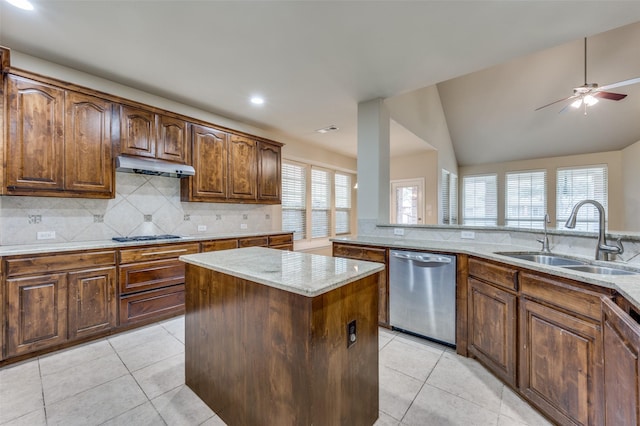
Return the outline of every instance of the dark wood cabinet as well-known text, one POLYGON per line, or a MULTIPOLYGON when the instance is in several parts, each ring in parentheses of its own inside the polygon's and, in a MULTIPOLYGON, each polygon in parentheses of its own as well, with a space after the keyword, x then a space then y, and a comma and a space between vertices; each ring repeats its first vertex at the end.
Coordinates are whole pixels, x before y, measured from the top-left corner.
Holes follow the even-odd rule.
MULTIPOLYGON (((640 425, 640 325, 629 315, 608 298, 602 299, 603 316, 604 376, 605 412, 605 424, 610 425, 640 425)), ((634 311, 634 316, 638 319, 638 314, 634 311)))
POLYGON ((519 388, 523 395, 540 408, 555 421, 562 424, 597 425, 604 424, 603 407, 603 379, 600 295, 583 289, 573 287, 566 282, 523 272, 520 282, 523 296, 520 303, 519 330, 520 367, 519 388))
POLYGON ((65 93, 64 89, 15 75, 8 75, 8 126, 6 184, 8 194, 19 193, 24 190, 29 191, 62 191, 64 187, 63 175, 64 171, 64 103, 65 93))
POLYGON ((258 200, 279 203, 281 202, 281 148, 280 146, 260 141, 258 144, 258 183, 257 188, 258 192, 257 196, 258 200))
POLYGON ((7 356, 14 356, 57 345, 67 341, 67 285, 66 274, 60 273, 6 279, 7 301, 7 343, 6 352, 7 356))
POLYGON ((187 124, 184 120, 155 113, 145 109, 125 105, 121 105, 120 120, 120 154, 161 159, 183 164, 189 162, 187 134, 187 124))
POLYGON ((115 278, 116 274, 115 266, 100 268, 68 273, 68 286, 69 300, 68 310, 69 316, 68 333, 70 340, 109 330, 117 325, 117 311, 115 278))
POLYGON ((111 133, 112 103, 100 98, 68 90, 19 76, 8 75, 9 97, 9 127, 7 148, 6 193, 12 195, 54 196, 67 197, 112 198, 114 194, 111 133))
POLYGON ((103 99, 75 92, 67 92, 66 101, 66 111, 64 156, 65 164, 65 190, 81 193, 103 194, 109 198, 114 193, 114 176, 111 129, 112 113, 112 103, 103 99))
POLYGON ((389 297, 388 274, 388 257, 386 248, 376 247, 369 247, 365 246, 333 242, 332 249, 332 255, 335 257, 342 257, 359 260, 366 260, 385 264, 385 271, 379 274, 378 297, 378 319, 380 326, 389 327, 389 297))
POLYGON ((198 125, 192 125, 191 130, 192 156, 192 164, 196 171, 195 176, 181 179, 181 201, 225 201, 227 197, 227 177, 228 163, 227 159, 228 143, 228 133, 209 127, 198 125))
POLYGON ((517 355, 516 326, 517 308, 516 295, 505 290, 469 277, 468 282, 468 350, 495 374, 512 386, 516 387, 517 355))
POLYGON ((228 198, 236 200, 256 200, 257 196, 257 145, 256 141, 247 137, 233 134, 229 137, 228 154, 228 198))

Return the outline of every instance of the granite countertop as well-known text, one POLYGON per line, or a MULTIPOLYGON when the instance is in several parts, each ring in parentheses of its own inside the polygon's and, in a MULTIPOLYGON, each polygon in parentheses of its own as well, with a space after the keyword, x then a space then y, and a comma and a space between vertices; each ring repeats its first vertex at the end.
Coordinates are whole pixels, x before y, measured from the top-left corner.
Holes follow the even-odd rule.
MULTIPOLYGON (((536 252, 532 248, 510 244, 497 244, 474 242, 406 239, 398 238, 356 236, 358 237, 336 238, 331 241, 365 245, 383 246, 391 248, 435 251, 476 256, 556 276, 613 289, 626 298, 636 309, 640 310, 640 275, 606 275, 581 272, 554 266, 536 263, 499 254, 499 252, 536 252)), ((625 264, 617 262, 596 262, 591 258, 576 256, 570 253, 553 252, 553 254, 564 255, 595 264, 621 268, 629 268, 625 264)))
POLYGON ((366 261, 362 261, 311 254, 258 247, 250 247, 195 254, 182 256, 179 259, 187 263, 195 265, 290 292, 309 297, 314 297, 385 269, 383 264, 366 261))
POLYGON ((286 231, 268 231, 266 232, 236 233, 194 236, 180 236, 180 238, 148 241, 117 242, 110 240, 84 241, 78 242, 52 243, 13 245, 0 246, 0 257, 19 255, 42 254, 83 250, 128 248, 146 245, 155 245, 175 243, 184 243, 206 241, 233 238, 242 238, 260 236, 276 235, 286 233, 286 231))

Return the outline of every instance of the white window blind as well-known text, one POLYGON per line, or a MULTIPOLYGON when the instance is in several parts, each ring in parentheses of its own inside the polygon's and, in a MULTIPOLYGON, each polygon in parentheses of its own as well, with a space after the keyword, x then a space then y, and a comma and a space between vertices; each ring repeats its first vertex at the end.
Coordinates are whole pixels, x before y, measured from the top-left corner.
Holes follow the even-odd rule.
POLYGON ((521 228, 540 229, 544 228, 544 217, 547 211, 546 204, 546 171, 528 171, 526 172, 518 172, 506 173, 505 204, 505 222, 506 226, 521 228))
POLYGON ((282 167, 282 227, 283 231, 294 231, 294 240, 306 239, 306 166, 290 163, 283 162, 282 167))
POLYGON ((335 234, 337 235, 350 233, 351 203, 351 176, 346 174, 339 173, 335 173, 334 177, 335 195, 335 234))
POLYGON ((311 237, 314 238, 328 237, 330 234, 331 196, 331 176, 329 171, 316 168, 312 168, 311 173, 311 192, 312 202, 311 207, 312 211, 311 224, 311 237))
POLYGON ((477 226, 497 226, 497 174, 487 175, 463 176, 463 224, 477 226))
MULTIPOLYGON (((602 204, 606 213, 605 217, 608 218, 608 177, 606 164, 588 167, 576 168, 563 168, 557 170, 556 211, 556 218, 558 226, 563 226, 570 214, 574 205, 582 200, 589 199, 597 201, 602 204)), ((578 213, 575 230, 590 231, 598 231, 598 212, 591 204, 582 206, 578 213)))
POLYGON ((457 175, 450 172, 445 169, 442 169, 441 184, 441 215, 443 224, 458 224, 458 216, 457 175))

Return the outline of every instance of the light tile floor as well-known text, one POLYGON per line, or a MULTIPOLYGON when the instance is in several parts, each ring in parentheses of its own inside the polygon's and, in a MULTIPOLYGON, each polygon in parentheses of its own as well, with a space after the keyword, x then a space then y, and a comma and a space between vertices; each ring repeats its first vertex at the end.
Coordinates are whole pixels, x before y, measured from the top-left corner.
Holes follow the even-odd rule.
MULTIPOLYGON (((184 426, 197 425, 212 426, 225 424, 184 383, 184 316, 0 369, 0 425, 79 425, 142 426, 169 425, 184 426)), ((549 425, 546 420, 474 360, 457 356, 453 350, 428 341, 380 328, 379 338, 380 384, 380 416, 376 425, 496 425, 549 425)))

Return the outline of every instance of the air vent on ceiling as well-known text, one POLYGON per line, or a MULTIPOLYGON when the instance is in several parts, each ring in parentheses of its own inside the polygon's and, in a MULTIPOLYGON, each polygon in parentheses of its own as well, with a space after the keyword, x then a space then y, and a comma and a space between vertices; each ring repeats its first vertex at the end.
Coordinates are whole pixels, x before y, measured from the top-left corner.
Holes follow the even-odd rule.
POLYGON ((325 133, 333 132, 339 130, 339 128, 335 125, 330 125, 330 126, 316 130, 316 132, 324 134, 325 133))

